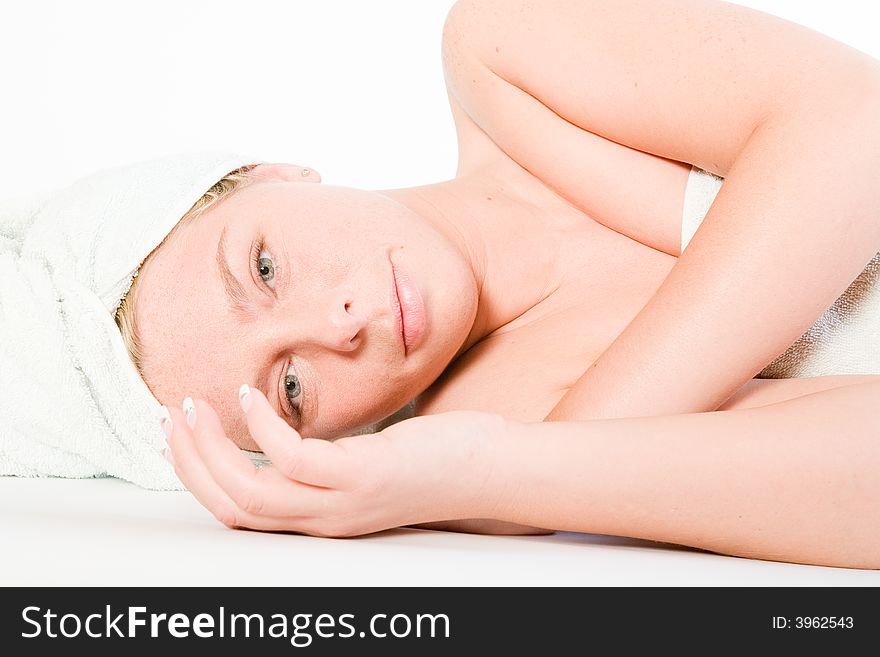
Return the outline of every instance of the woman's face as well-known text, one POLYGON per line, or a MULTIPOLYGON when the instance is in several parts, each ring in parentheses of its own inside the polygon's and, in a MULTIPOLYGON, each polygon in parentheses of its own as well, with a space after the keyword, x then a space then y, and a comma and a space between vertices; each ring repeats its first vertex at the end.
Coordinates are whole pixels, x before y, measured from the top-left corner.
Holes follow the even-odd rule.
POLYGON ((335 438, 390 415, 429 386, 443 371, 467 337, 476 315, 477 289, 472 268, 449 236, 427 219, 389 197, 371 191, 298 181, 290 170, 264 167, 260 180, 237 191, 170 236, 141 267, 135 311, 143 344, 144 380, 161 403, 179 405, 186 396, 207 400, 218 411, 228 436, 244 449, 259 449, 249 436, 238 403, 237 391, 242 382, 261 389, 278 412, 306 437, 335 438), (426 326, 419 343, 406 352, 399 330, 393 262, 398 282, 405 275, 416 285, 424 303, 426 326), (222 261, 240 284, 241 311, 233 310, 228 289, 238 286, 224 282, 222 261), (288 413, 288 404, 302 413, 302 419, 288 413))

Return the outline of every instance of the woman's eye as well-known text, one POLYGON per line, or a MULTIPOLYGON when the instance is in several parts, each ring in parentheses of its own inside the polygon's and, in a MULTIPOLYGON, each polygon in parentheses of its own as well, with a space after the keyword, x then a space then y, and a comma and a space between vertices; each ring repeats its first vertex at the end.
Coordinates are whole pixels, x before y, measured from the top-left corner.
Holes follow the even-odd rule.
POLYGON ((294 371, 293 365, 290 365, 286 373, 284 384, 285 389, 284 393, 288 408, 293 417, 300 417, 302 405, 302 387, 300 382, 294 371))
POLYGON ((259 247, 255 250, 253 258, 255 269, 263 282, 269 287, 274 289, 275 272, 276 268, 273 260, 263 248, 259 247))

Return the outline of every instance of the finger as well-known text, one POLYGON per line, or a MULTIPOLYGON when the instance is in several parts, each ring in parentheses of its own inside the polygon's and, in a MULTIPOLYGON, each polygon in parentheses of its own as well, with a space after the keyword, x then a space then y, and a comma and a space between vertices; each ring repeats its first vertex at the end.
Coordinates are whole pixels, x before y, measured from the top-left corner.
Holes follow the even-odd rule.
POLYGON ((228 527, 244 527, 266 531, 305 531, 305 525, 298 527, 291 518, 258 517, 244 512, 213 479, 200 457, 193 441, 192 433, 187 425, 183 412, 177 407, 167 406, 172 418, 173 430, 167 441, 173 458, 175 472, 189 492, 222 523, 228 527))
POLYGON ((310 518, 323 515, 335 499, 336 491, 299 482, 285 477, 274 467, 255 468, 250 459, 226 436, 220 419, 209 403, 198 399, 193 401, 196 409, 196 425, 193 431, 195 446, 199 456, 211 477, 237 506, 247 514, 255 516, 310 518))
MULTIPOLYGON (((341 489, 348 488, 354 477, 352 460, 345 449, 333 442, 317 439, 305 439, 274 411, 263 393, 255 388, 248 388, 249 407, 245 414, 250 435, 272 462, 275 468, 289 479, 318 486, 341 489)), ((240 397, 247 387, 243 386, 240 397)))

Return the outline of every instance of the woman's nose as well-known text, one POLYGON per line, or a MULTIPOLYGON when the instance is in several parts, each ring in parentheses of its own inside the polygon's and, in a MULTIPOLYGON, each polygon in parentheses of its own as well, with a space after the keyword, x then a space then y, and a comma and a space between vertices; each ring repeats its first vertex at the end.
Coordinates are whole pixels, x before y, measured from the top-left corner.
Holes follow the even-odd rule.
POLYGON ((272 345, 283 350, 299 351, 311 348, 340 352, 350 352, 358 349, 365 340, 367 328, 371 321, 371 315, 362 299, 349 287, 332 290, 315 291, 312 295, 289 295, 284 304, 264 322, 260 322, 259 336, 253 336, 259 343, 272 345))
POLYGON ((306 338, 327 348, 338 351, 351 351, 357 348, 363 340, 363 332, 369 320, 365 313, 360 311, 351 294, 336 293, 324 298, 324 302, 317 302, 313 312, 305 313, 304 321, 308 323, 304 328, 307 333, 306 338))
POLYGON ((363 331, 367 324, 367 318, 362 314, 357 312, 353 306, 353 302, 347 299, 337 297, 330 305, 327 315, 325 342, 327 346, 338 351, 352 351, 357 348, 363 340, 363 331))

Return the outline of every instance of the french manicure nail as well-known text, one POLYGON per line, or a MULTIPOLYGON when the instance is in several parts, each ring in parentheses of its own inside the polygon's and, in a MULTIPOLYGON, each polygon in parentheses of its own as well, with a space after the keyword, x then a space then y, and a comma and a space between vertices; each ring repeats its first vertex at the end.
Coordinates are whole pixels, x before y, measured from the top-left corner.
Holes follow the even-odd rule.
POLYGON ((166 448, 162 450, 162 454, 165 459, 173 466, 175 464, 173 456, 171 450, 168 448, 166 448))
POLYGON ((182 408, 185 414, 187 423, 191 429, 195 430, 196 420, 196 413, 193 401, 191 397, 186 397, 182 404, 182 408))
POLYGON ((173 429, 173 422, 169 411, 166 406, 162 405, 160 412, 161 416, 160 421, 161 425, 166 437, 167 438, 171 436, 173 429))
POLYGON ((239 390, 239 398, 241 407, 244 412, 247 413, 251 405, 252 399, 251 399, 249 386, 246 384, 242 384, 239 390))

